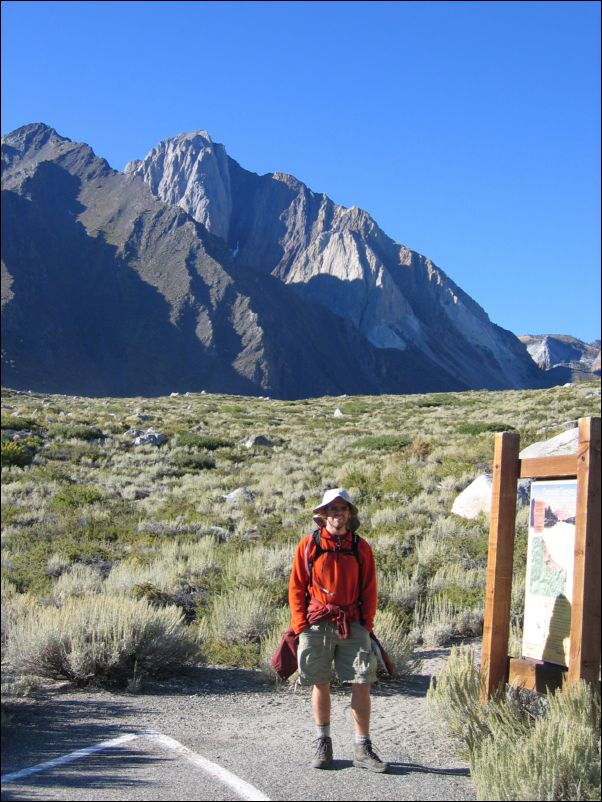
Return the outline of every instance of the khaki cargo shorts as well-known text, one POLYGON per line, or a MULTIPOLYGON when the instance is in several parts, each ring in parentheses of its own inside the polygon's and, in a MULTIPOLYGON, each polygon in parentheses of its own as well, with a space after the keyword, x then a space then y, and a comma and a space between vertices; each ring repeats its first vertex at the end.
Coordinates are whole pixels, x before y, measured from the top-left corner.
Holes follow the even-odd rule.
POLYGON ((351 636, 346 639, 339 639, 336 623, 330 621, 321 621, 300 633, 298 649, 299 683, 305 686, 330 682, 332 677, 332 665, 333 661, 340 681, 349 683, 368 684, 376 681, 377 659, 372 650, 368 631, 358 623, 351 623, 351 636))

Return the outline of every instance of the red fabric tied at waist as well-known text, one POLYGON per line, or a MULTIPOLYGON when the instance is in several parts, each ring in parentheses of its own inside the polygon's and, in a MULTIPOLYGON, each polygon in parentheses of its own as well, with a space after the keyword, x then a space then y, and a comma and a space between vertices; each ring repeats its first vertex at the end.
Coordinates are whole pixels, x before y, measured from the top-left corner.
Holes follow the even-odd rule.
POLYGON ((276 651, 270 660, 272 666, 281 679, 286 680, 298 670, 297 655, 299 636, 295 634, 292 629, 288 629, 284 634, 282 639, 276 651))
POLYGON ((307 609, 307 622, 311 625, 325 619, 333 620, 336 624, 339 638, 345 639, 350 637, 351 631, 349 613, 356 605, 351 605, 346 607, 329 604, 324 604, 312 598, 307 609))

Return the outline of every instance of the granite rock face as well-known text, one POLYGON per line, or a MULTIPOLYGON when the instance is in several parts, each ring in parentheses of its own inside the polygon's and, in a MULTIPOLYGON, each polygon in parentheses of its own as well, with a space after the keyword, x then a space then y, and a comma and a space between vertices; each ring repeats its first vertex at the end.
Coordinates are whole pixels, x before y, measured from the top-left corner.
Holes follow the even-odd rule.
POLYGON ((245 170, 203 132, 170 138, 153 149, 144 160, 128 164, 125 172, 143 177, 157 197, 176 204, 226 240, 236 264, 251 272, 273 275, 310 303, 348 319, 377 349, 403 351, 413 346, 443 370, 470 388, 516 388, 539 385, 543 380, 515 336, 491 323, 485 311, 427 258, 391 240, 364 210, 339 206, 323 194, 316 194, 294 177, 279 172, 260 176, 245 170))
POLYGON ((126 165, 125 172, 142 176, 157 197, 169 205, 179 205, 213 234, 227 241, 232 210, 232 202, 228 158, 223 146, 213 143, 207 132, 200 131, 195 133, 183 134, 158 144, 144 161, 133 161, 126 165))

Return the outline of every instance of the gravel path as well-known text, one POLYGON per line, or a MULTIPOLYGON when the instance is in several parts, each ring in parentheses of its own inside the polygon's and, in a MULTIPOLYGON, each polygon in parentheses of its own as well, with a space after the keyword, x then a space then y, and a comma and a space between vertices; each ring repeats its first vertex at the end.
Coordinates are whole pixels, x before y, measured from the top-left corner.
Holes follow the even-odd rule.
MULTIPOLYGON (((431 676, 439 672, 450 650, 423 651, 422 673, 406 683, 384 683, 374 686, 371 734, 376 751, 391 764, 391 774, 377 775, 352 767, 353 744, 349 688, 334 689, 331 727, 335 753, 334 771, 312 770, 314 728, 311 720, 310 689, 273 688, 257 672, 206 668, 166 684, 150 687, 137 695, 72 690, 65 686, 54 686, 36 700, 19 703, 3 740, 3 774, 16 771, 125 734, 150 729, 175 739, 189 749, 229 770, 273 800, 475 800, 467 765, 455 757, 449 737, 427 712, 425 696, 431 676)), ((2 800, 237 800, 241 796, 215 781, 185 757, 148 738, 141 737, 122 745, 4 786, 2 800)))

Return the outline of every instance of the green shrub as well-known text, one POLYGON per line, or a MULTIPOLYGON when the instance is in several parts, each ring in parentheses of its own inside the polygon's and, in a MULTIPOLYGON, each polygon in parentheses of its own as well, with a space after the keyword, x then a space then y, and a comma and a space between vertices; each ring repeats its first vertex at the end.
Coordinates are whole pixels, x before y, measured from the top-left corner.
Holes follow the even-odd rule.
POLYGON ((212 665, 241 668, 257 668, 260 660, 260 644, 253 642, 233 643, 228 641, 220 640, 208 640, 203 645, 203 658, 204 662, 212 665))
POLYGON ((232 447, 232 442, 228 439, 212 435, 205 435, 193 432, 184 432, 177 435, 177 445, 181 447, 185 447, 197 449, 214 450, 221 448, 232 447))
POLYGON ((493 719, 491 734, 474 751, 471 762, 472 774, 479 800, 516 800, 527 799, 550 800, 600 800, 600 693, 585 682, 580 682, 548 696, 548 710, 522 731, 503 720, 493 719), (521 737, 515 738, 517 730, 521 737))
POLYGON ((46 607, 27 612, 11 635, 7 653, 10 664, 21 672, 57 679, 66 678, 79 685, 97 684, 108 687, 115 686, 123 687, 140 678, 167 676, 178 671, 194 655, 194 645, 182 621, 181 612, 172 607, 157 609, 144 600, 102 595, 70 599, 60 608, 46 607))
POLYGON ((33 419, 16 416, 9 416, 2 413, 1 418, 1 429, 24 430, 38 430, 38 425, 33 419))
POLYGON ((97 489, 83 485, 68 485, 59 489, 53 498, 51 504, 51 510, 56 511, 71 510, 76 509, 82 506, 98 503, 104 499, 103 494, 97 489))
POLYGON ((78 439, 87 441, 106 438, 100 427, 81 424, 74 424, 72 425, 58 425, 53 427, 51 431, 52 435, 61 437, 67 439, 78 439))
POLYGON ((246 642, 259 644, 261 640, 272 627, 277 617, 277 609, 272 603, 265 589, 234 589, 226 593, 215 596, 210 600, 207 617, 202 621, 199 629, 202 640, 221 641, 226 644, 236 644, 246 642))
POLYGON ((390 451, 403 449, 409 445, 410 441, 408 437, 397 435, 382 435, 378 436, 367 436, 357 440, 352 443, 352 448, 381 451, 390 451))
POLYGON ((481 434, 487 432, 502 432, 515 431, 515 427, 507 423, 501 422, 477 422, 468 422, 460 424, 457 429, 458 433, 462 434, 475 435, 481 434))
MULTIPOLYGON (((275 616, 275 622, 270 630, 261 638, 258 666, 265 677, 276 683, 281 681, 272 667, 270 661, 272 656, 278 647, 285 631, 289 628, 290 622, 290 612, 288 606, 278 610, 275 616)), ((288 680, 289 685, 294 685, 298 676, 298 672, 295 672, 288 680)))
POLYGON ((475 664, 475 650, 467 646, 453 647, 444 669, 431 682, 427 695, 427 703, 434 716, 443 722, 456 742, 459 754, 467 760, 481 740, 489 734, 484 707, 479 703, 482 686, 478 669, 475 664))
POLYGON ((372 411, 373 407, 370 403, 362 400, 350 400, 344 402, 341 407, 341 411, 346 415, 352 416, 353 415, 358 415, 372 411))
MULTIPOLYGON (((408 633, 404 619, 398 614, 392 610, 377 610, 374 622, 374 631, 380 642, 385 649, 395 668, 395 678, 407 677, 419 670, 422 664, 421 659, 415 656, 414 651, 415 642, 408 633)), ((383 676, 388 676, 386 670, 379 664, 379 673, 383 676)))
POLYGON ((461 404, 460 400, 451 395, 434 393, 428 397, 419 399, 416 403, 417 408, 432 408, 454 406, 461 404))
POLYGON ((20 441, 5 441, 3 440, 0 445, 1 461, 1 467, 13 466, 22 468, 32 463, 34 452, 20 441))
POLYGON ((455 633, 456 608, 447 598, 437 595, 417 602, 414 612, 415 628, 415 633, 427 646, 441 646, 447 644, 455 633))
POLYGON ((216 468, 216 463, 214 459, 200 455, 187 453, 177 453, 172 458, 173 463, 180 469, 185 472, 204 470, 210 470, 216 468))

